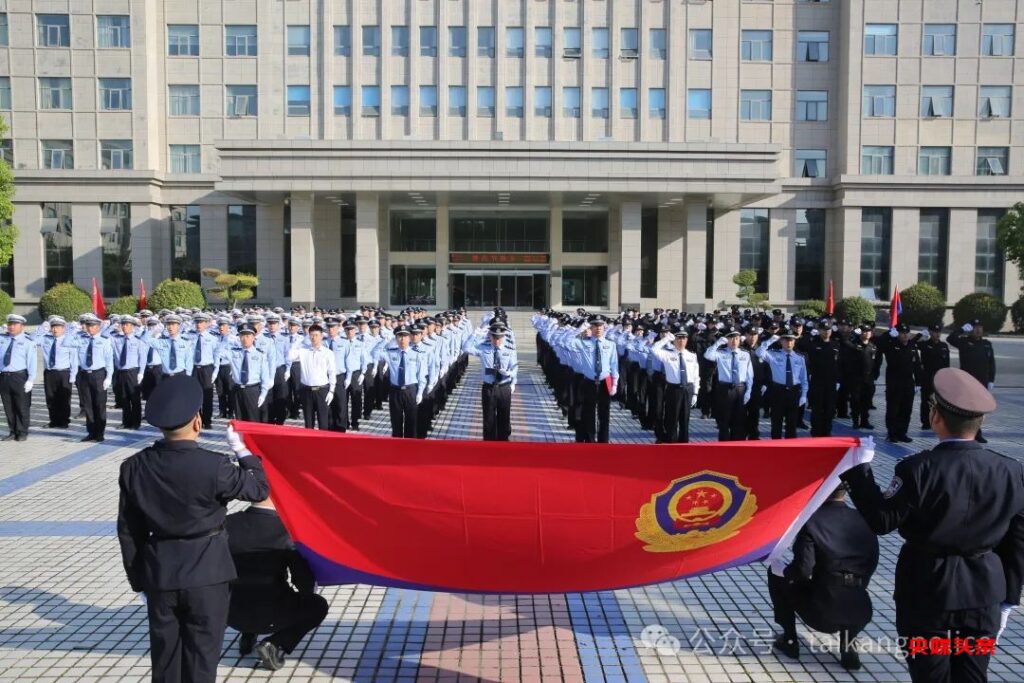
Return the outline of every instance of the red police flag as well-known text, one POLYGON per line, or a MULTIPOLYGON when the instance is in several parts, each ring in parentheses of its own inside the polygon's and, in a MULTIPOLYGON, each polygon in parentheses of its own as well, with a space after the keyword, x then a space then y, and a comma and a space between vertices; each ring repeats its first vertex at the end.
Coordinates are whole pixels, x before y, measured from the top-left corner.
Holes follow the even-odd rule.
POLYGON ((827 315, 832 316, 834 315, 835 302, 834 301, 834 289, 833 282, 831 279, 829 282, 828 293, 826 304, 826 311, 827 315))
POLYGON ((144 280, 140 278, 140 293, 138 303, 138 310, 140 311, 144 310, 148 308, 147 301, 147 296, 145 287, 144 280))
POLYGON ((890 305, 890 328, 896 327, 899 321, 899 316, 903 313, 900 293, 897 285, 894 289, 890 305))
POLYGON ((92 277, 92 305, 94 314, 101 319, 106 319, 106 312, 104 300, 99 290, 96 278, 92 277))

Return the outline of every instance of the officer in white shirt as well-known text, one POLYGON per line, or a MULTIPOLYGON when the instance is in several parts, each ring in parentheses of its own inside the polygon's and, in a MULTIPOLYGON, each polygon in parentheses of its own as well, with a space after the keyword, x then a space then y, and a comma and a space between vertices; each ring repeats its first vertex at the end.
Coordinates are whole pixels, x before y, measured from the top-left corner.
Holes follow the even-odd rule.
POLYGON ((315 323, 309 329, 309 346, 303 346, 299 337, 291 347, 288 358, 289 363, 299 362, 304 422, 307 429, 317 427, 322 430, 329 430, 329 407, 333 401, 336 384, 337 371, 334 352, 323 344, 323 327, 315 323))
POLYGON ((664 423, 662 431, 666 443, 688 443, 690 411, 696 404, 700 379, 699 363, 696 355, 687 349, 689 334, 684 327, 677 325, 672 331, 673 339, 664 339, 656 343, 651 352, 663 363, 666 382, 663 419, 664 423))

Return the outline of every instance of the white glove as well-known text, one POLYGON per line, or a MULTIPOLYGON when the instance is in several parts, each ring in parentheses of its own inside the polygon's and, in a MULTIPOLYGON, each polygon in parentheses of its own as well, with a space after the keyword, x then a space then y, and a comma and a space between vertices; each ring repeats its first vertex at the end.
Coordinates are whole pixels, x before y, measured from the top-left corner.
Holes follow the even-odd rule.
POLYGON ((990 382, 987 384, 987 388, 989 392, 992 392, 994 389, 994 382, 990 382))
POLYGON ((344 388, 347 389, 350 387, 351 383, 351 377, 349 374, 346 378, 344 385, 344 388))
POLYGON ((112 381, 112 379, 108 377, 104 381, 102 387, 104 391, 109 391, 111 387, 112 381))
POLYGON ((961 328, 963 332, 968 333, 972 332, 973 328, 973 326, 969 323, 965 323, 961 328))
POLYGON ((359 385, 363 385, 366 378, 366 373, 362 373, 360 374, 359 385))
POLYGON ((767 385, 763 385, 762 387, 761 385, 761 394, 763 397, 766 393, 768 388, 767 385))
POLYGON ((918 391, 918 387, 916 385, 913 387, 913 391, 914 395, 917 395, 918 391))
POLYGON ((137 382, 141 383, 143 381, 144 377, 144 372, 137 374, 137 382))
POLYGON ((262 408, 264 404, 266 399, 266 395, 261 395, 259 399, 258 398, 257 406, 258 408, 262 408))
POLYGON ((997 642, 1006 628, 1010 615, 1017 606, 1007 603, 1002 603, 1000 607, 1001 616, 1000 617, 1000 627, 996 637, 997 642))
POLYGON ((239 457, 251 455, 251 453, 245 445, 240 435, 234 430, 232 425, 229 424, 225 436, 228 444, 232 451, 239 457))
POLYGON ((416 400, 416 404, 418 405, 422 402, 423 396, 422 392, 418 393, 417 392, 416 400))
POLYGON ((696 406, 698 398, 696 393, 691 397, 690 404, 690 408, 694 408, 696 406))
POLYGON ((614 382, 610 393, 611 397, 617 394, 618 384, 617 382, 614 382))
POLYGON ((284 375, 284 381, 287 382, 290 380, 290 364, 284 375))
POLYGON ((24 392, 27 393, 31 392, 31 391, 33 387, 33 382, 31 381, 26 381, 25 385, 24 386, 24 392))
POLYGON ((696 328, 700 331, 704 331, 708 328, 707 327, 704 323, 699 323, 696 328))
POLYGON ((327 405, 330 405, 333 401, 334 397, 334 393, 333 392, 329 392, 326 397, 326 401, 327 405))
POLYGON ((811 332, 811 336, 819 336, 819 331, 816 329, 812 329, 811 332))
POLYGON ((510 388, 510 394, 514 394, 516 389, 516 385, 514 384, 512 384, 510 388))
POLYGON ((139 599, 143 605, 147 605, 147 598, 145 593, 146 592, 140 591, 136 593, 136 595, 139 599))
POLYGON ((840 387, 840 384, 838 383, 836 383, 835 386, 836 391, 839 391, 840 387))
POLYGON ((860 439, 860 446, 857 448, 849 449, 844 459, 844 464, 849 464, 849 468, 872 462, 875 452, 875 448, 874 439, 869 436, 860 439))
POLYGON ((715 326, 716 329, 720 330, 724 328, 724 324, 722 322, 718 322, 715 326))
POLYGON ((784 571, 786 567, 786 563, 780 558, 775 558, 770 564, 770 570, 772 574, 780 578, 784 578, 784 571))
POLYGON ((830 327, 833 332, 837 332, 838 330, 838 326, 834 324, 830 327))
POLYGON ((891 338, 897 338, 899 334, 899 333, 896 328, 890 328, 889 333, 888 333, 891 338))
POLYGON ((856 335, 860 335, 862 332, 863 331, 859 328, 855 328, 852 332, 856 335))
POLYGON ((799 400, 798 405, 800 407, 805 407, 807 404, 807 399, 805 396, 801 396, 799 400))
POLYGON ((930 332, 927 328, 921 332, 921 339, 924 340, 929 340, 930 338, 930 332))
POLYGON ((744 395, 743 404, 745 405, 749 403, 750 399, 750 395, 751 394, 747 393, 744 395))

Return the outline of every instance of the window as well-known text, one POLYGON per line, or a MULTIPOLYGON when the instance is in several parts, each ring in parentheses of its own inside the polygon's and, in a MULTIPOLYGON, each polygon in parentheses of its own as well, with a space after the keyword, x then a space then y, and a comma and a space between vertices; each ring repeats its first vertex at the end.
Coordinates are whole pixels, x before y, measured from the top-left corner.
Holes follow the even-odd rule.
POLYGON ((564 42, 563 57, 573 58, 577 58, 581 56, 581 32, 579 27, 566 27, 564 30, 564 42))
POLYGON ((655 298, 658 294, 658 208, 643 208, 641 214, 640 249, 640 294, 642 298, 655 298))
POLYGON ((876 300, 888 300, 889 290, 891 247, 892 210, 888 208, 862 208, 861 261, 860 288, 862 292, 868 293, 876 300))
POLYGON ((256 205, 229 205, 227 209, 227 220, 228 224, 227 237, 227 272, 257 274, 257 250, 256 205))
POLYGON ((108 111, 117 110, 128 111, 132 109, 132 84, 130 79, 99 78, 100 109, 108 111))
POLYGON ((506 116, 514 118, 523 118, 524 114, 523 97, 523 87, 506 87, 505 92, 505 108, 506 116))
POLYGON ((42 156, 42 168, 47 169, 74 169, 74 155, 73 142, 70 140, 40 140, 42 156))
POLYGON ((712 60, 712 29, 690 29, 689 34, 689 42, 690 46, 689 53, 691 59, 698 60, 712 60))
POLYGON ((436 212, 430 211, 404 211, 392 210, 390 216, 390 240, 389 247, 391 251, 406 252, 433 252, 436 248, 436 212))
POLYGON ((362 54, 365 56, 380 56, 380 27, 377 25, 364 25, 362 28, 362 54))
POLYGON ((949 209, 921 209, 920 214, 920 220, 918 270, 918 282, 924 282, 933 285, 945 294, 946 290, 947 256, 948 249, 949 209))
POLYGON ((619 92, 620 94, 620 117, 627 119, 636 119, 638 115, 637 98, 637 90, 634 88, 621 88, 619 92))
POLYGON ((44 244, 45 286, 48 289, 60 283, 73 281, 73 252, 71 203, 43 203, 41 207, 42 215, 42 232, 44 244))
POLYGON ((478 86, 476 90, 477 98, 477 117, 493 118, 495 114, 495 94, 493 86, 478 86))
POLYGON ((70 36, 69 17, 65 14, 36 14, 37 24, 37 46, 53 48, 70 47, 70 36))
POLYGON ((740 115, 742 120, 755 121, 767 121, 771 120, 772 112, 772 95, 771 91, 763 90, 742 90, 741 94, 740 115))
POLYGON ((862 164, 861 173, 867 175, 892 175, 894 171, 894 148, 891 146, 864 146, 862 149, 862 164))
POLYGON ((608 93, 608 89, 603 87, 596 87, 591 89, 591 102, 592 118, 607 119, 609 116, 608 93))
POLYGON ((201 173, 201 154, 199 145, 169 145, 170 167, 170 172, 174 174, 201 173))
POLYGON ((609 33, 607 27, 593 27, 591 31, 591 43, 592 41, 591 52, 592 56, 597 58, 606 59, 609 57, 609 33))
POLYGON ((604 308, 608 306, 608 274, 606 265, 596 267, 583 267, 563 268, 562 287, 562 304, 566 306, 588 306, 604 308))
POLYGON ((391 86, 390 95, 391 100, 390 105, 391 114, 394 116, 408 116, 409 110, 409 91, 408 86, 402 85, 391 86))
POLYGON ((766 62, 772 60, 772 31, 748 30, 743 30, 741 40, 741 58, 743 61, 766 62))
POLYGON ((168 25, 168 56, 199 56, 199 29, 198 25, 168 25))
POLYGON ((364 117, 380 117, 380 87, 368 85, 361 88, 361 115, 364 117))
POLYGON ((977 153, 976 174, 980 176, 1002 176, 1008 174, 1008 147, 979 147, 977 153))
POLYGON ((537 117, 551 118, 552 114, 552 91, 550 87, 546 86, 536 86, 534 89, 534 95, 533 97, 535 110, 534 112, 537 117))
POLYGON ((10 77, 3 76, 5 77, 0 77, 0 110, 10 110, 12 107, 12 99, 10 77))
POLYGON ((448 114, 454 116, 465 117, 467 114, 467 98, 465 86, 449 86, 448 93, 449 106, 448 107, 448 114))
POLYGON ((9 46, 9 34, 8 15, 5 13, 0 13, 0 46, 9 46))
POLYGON ((350 56, 352 47, 351 32, 351 27, 348 25, 338 25, 334 27, 334 54, 337 56, 350 56))
POLYGON ((290 56, 306 56, 310 55, 311 32, 309 25, 289 25, 287 28, 287 54, 290 56))
POLYGON ((39 108, 46 110, 72 110, 72 86, 70 78, 39 78, 39 108))
POLYGON ((448 52, 448 56, 459 57, 465 57, 467 50, 467 39, 466 28, 463 26, 453 26, 448 28, 448 39, 449 43, 448 52))
POLYGON ((665 59, 667 55, 666 32, 664 28, 652 28, 649 32, 650 54, 653 59, 665 59))
POLYGON ((985 24, 983 28, 981 54, 985 56, 1011 56, 1015 55, 1014 44, 1015 32, 1013 24, 985 24))
POLYGON ((951 117, 953 112, 953 104, 954 90, 953 86, 922 86, 921 90, 920 113, 921 117, 935 118, 940 117, 951 117))
POLYGON ((428 117, 436 117, 438 114, 438 102, 437 87, 433 85, 427 85, 423 86, 419 86, 419 112, 421 116, 428 117))
POLYGON ((179 84, 177 85, 169 85, 169 116, 200 116, 200 89, 198 84, 179 84))
POLYGON ((287 88, 287 115, 291 116, 306 117, 310 116, 311 108, 311 103, 310 86, 306 85, 289 85, 287 88))
POLYGON ((827 154, 826 150, 818 149, 796 149, 794 152, 794 159, 795 163, 794 176, 802 178, 821 178, 826 177, 827 173, 826 161, 827 159, 827 154))
POLYGON ((258 56, 257 29, 256 25, 226 25, 225 30, 225 56, 234 57, 258 56))
POLYGON ((102 268, 103 296, 113 298, 132 294, 133 286, 132 265, 130 203, 103 203, 100 205, 101 219, 100 230, 102 246, 102 268))
POLYGON ((829 57, 829 33, 824 31, 798 31, 797 56, 797 60, 801 62, 827 62, 829 57))
POLYGON ((549 250, 548 227, 549 213, 511 213, 503 212, 491 214, 478 211, 471 214, 452 213, 450 220, 450 236, 451 252, 490 252, 545 253, 549 250))
POLYGON ((341 257, 340 261, 341 279, 341 297, 356 297, 356 218, 355 207, 350 205, 340 206, 341 240, 341 257))
POLYGON ((796 300, 823 299, 826 226, 826 211, 822 209, 796 209, 794 286, 794 295, 796 300))
POLYGON ((258 115, 258 94, 256 85, 226 85, 225 115, 230 118, 253 117, 258 115))
POLYGON ((102 140, 100 143, 100 158, 101 168, 105 170, 128 170, 133 169, 133 144, 131 140, 102 140))
POLYGON ((537 26, 534 31, 535 47, 535 56, 549 58, 552 56, 552 32, 550 27, 537 26))
POLYGON ((757 274, 756 287, 758 291, 767 292, 769 265, 769 209, 742 209, 741 214, 740 257, 740 270, 754 270, 757 274))
POLYGON ((390 270, 390 297, 391 305, 399 306, 416 304, 417 305, 436 305, 436 268, 431 266, 415 266, 393 265, 390 270))
POLYGON ((477 56, 492 58, 495 56, 495 31, 493 26, 479 26, 477 29, 477 56))
POLYGON ((507 57, 520 58, 524 56, 524 29, 521 27, 506 27, 506 40, 505 53, 507 57))
POLYGON ((896 85, 865 85, 863 93, 863 116, 868 118, 875 117, 886 117, 890 118, 895 116, 896 96, 896 85))
POLYGON ((562 92, 563 94, 563 115, 569 118, 581 118, 581 95, 580 88, 576 87, 564 87, 562 92))
POLYGON ((924 31, 922 49, 922 56, 952 56, 956 54, 956 24, 933 24, 924 26, 924 31))
POLYGON ((648 91, 649 116, 654 119, 666 119, 665 94, 665 88, 650 88, 648 91))
POLYGON ((919 149, 918 175, 933 175, 948 176, 951 172, 951 147, 924 146, 919 149))
POLYGON ((177 279, 183 279, 199 283, 201 274, 200 245, 200 207, 196 205, 170 206, 170 214, 172 269, 171 277, 177 279))
POLYGON ((97 24, 97 47, 102 48, 131 48, 131 42, 130 18, 126 15, 100 15, 96 16, 97 24))
POLYGON ((709 299, 713 298, 714 288, 714 263, 715 219, 713 207, 708 206, 706 213, 706 221, 705 270, 705 298, 709 299))
POLYGON ((607 253, 609 228, 608 213, 604 211, 571 212, 565 211, 562 218, 562 251, 569 253, 607 253))
POLYGON ((0 139, 0 159, 10 167, 14 167, 13 140, 9 138, 5 139, 0 139))
POLYGON ((710 89, 690 89, 688 92, 688 118, 698 120, 711 118, 711 107, 712 97, 710 89))
POLYGON ((437 55, 437 30, 436 26, 421 26, 419 30, 420 42, 420 48, 419 52, 421 56, 433 57, 437 55))
POLYGON ((980 118, 1009 118, 1011 114, 1012 86, 981 86, 979 96, 979 110, 978 114, 980 118))
POLYGON ((827 108, 828 95, 827 91, 797 91, 797 121, 826 121, 828 117, 827 108))
POLYGON ((998 223, 1004 215, 1004 211, 1000 209, 984 209, 978 211, 978 228, 976 244, 976 256, 975 291, 989 294, 1002 299, 1004 286, 1004 257, 998 246, 997 236, 998 232, 998 223))
POLYGON ((639 42, 638 29, 634 28, 620 28, 620 56, 626 58, 634 58, 639 56, 639 42))
POLYGON ((343 86, 334 86, 333 95, 334 114, 337 116, 351 116, 351 107, 352 103, 350 86, 345 85, 343 86))
POLYGON ((865 28, 865 34, 864 55, 869 56, 893 56, 897 55, 898 33, 897 24, 868 24, 865 28))
POLYGON ((390 53, 394 56, 407 56, 409 53, 409 31, 407 26, 391 26, 391 46, 390 53))

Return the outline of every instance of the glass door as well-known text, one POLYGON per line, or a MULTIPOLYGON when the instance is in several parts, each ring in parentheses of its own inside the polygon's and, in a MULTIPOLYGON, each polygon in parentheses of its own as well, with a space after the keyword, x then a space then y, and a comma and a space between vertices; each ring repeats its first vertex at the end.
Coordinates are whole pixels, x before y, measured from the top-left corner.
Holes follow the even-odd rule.
POLYGON ((484 274, 483 276, 479 276, 482 281, 481 302, 479 305, 486 308, 492 308, 498 305, 499 285, 500 282, 498 274, 484 274))
POLYGON ((516 296, 517 286, 517 278, 515 274, 501 274, 500 279, 499 300, 502 307, 513 307, 517 306, 517 300, 516 296))
POLYGON ((534 309, 541 309, 548 306, 549 274, 536 274, 532 275, 532 286, 531 307, 534 309))
POLYGON ((466 275, 463 273, 450 273, 450 297, 451 305, 456 308, 460 308, 466 306, 466 275))

